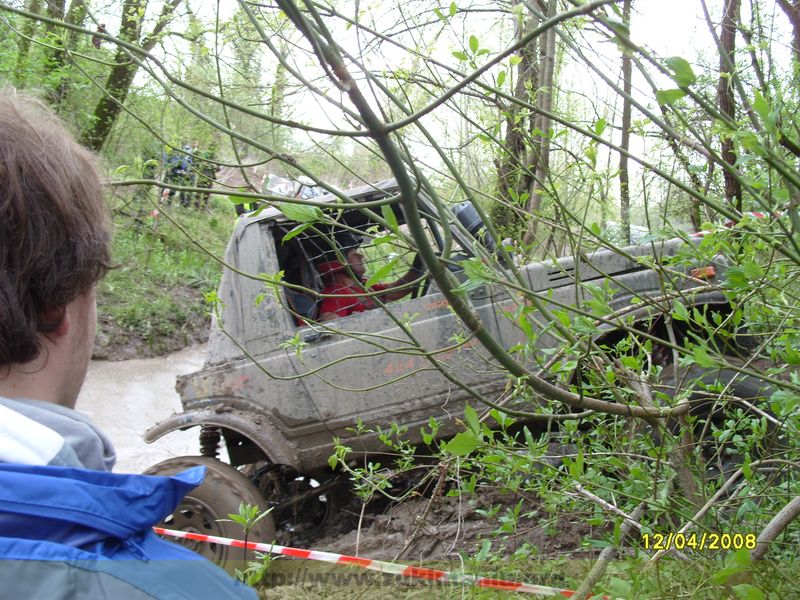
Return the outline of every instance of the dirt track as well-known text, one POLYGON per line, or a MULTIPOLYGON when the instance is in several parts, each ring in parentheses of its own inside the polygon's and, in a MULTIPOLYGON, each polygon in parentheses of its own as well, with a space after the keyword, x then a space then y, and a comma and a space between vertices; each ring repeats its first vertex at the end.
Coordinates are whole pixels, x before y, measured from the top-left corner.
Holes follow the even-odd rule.
POLYGON ((180 400, 175 388, 176 374, 192 372, 201 368, 205 354, 205 345, 197 345, 163 357, 147 359, 136 359, 113 362, 101 360, 92 361, 76 407, 80 411, 88 414, 97 425, 110 436, 115 446, 118 458, 115 471, 137 473, 158 462, 170 457, 197 453, 197 433, 191 431, 174 433, 152 445, 147 445, 141 437, 147 429, 180 409, 180 400))

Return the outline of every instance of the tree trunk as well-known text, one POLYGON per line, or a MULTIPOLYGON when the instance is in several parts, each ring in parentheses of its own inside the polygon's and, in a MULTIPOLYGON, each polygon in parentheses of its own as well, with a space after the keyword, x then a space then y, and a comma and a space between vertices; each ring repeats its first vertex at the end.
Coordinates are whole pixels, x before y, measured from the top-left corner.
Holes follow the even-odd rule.
MULTIPOLYGON (((27 77, 28 56, 30 50, 31 40, 35 32, 37 22, 32 19, 25 19, 22 28, 22 35, 18 36, 18 53, 16 63, 14 80, 17 88, 24 88, 26 83, 27 77)), ((25 7, 27 11, 33 13, 40 13, 42 6, 42 0, 29 0, 25 7)))
MULTIPOLYGON (((47 9, 46 14, 53 19, 63 20, 66 12, 66 0, 47 0, 46 3, 47 9)), ((51 24, 47 24, 48 31, 54 30, 56 26, 51 24)))
MULTIPOLYGON (((545 180, 549 173, 549 160, 551 120, 547 115, 552 112, 556 51, 556 28, 550 28, 543 35, 543 39, 540 45, 539 64, 540 81, 537 87, 536 104, 539 109, 534 120, 534 134, 531 141, 532 146, 527 163, 527 171, 534 174, 528 189, 530 194, 527 209, 529 216, 540 212, 545 180)), ((538 226, 538 218, 529 218, 528 225, 523 241, 524 246, 532 244, 536 238, 538 226)), ((557 0, 551 0, 543 6, 547 18, 555 16, 557 0)))
MULTIPOLYGON (((619 167, 620 199, 620 216, 623 240, 625 244, 630 244, 631 239, 630 199, 628 159, 627 153, 630 146, 630 132, 632 116, 632 108, 630 96, 632 92, 632 61, 629 49, 624 48, 622 53, 623 99, 621 140, 620 145, 621 149, 619 167)), ((631 8, 632 0, 623 0, 623 21, 630 27, 631 8)))
MULTIPOLYGON (((119 47, 115 55, 114 66, 109 74, 104 88, 105 93, 96 106, 92 123, 81 135, 81 143, 98 152, 102 149, 114 124, 118 117, 138 68, 138 64, 132 60, 125 48, 119 47)), ((144 20, 147 0, 125 0, 123 7, 119 34, 120 38, 134 44, 138 43, 144 52, 148 52, 154 47, 181 0, 171 0, 165 3, 152 31, 139 42, 141 26, 144 20)))
MULTIPOLYGON (((46 23, 45 29, 47 40, 51 47, 46 49, 46 57, 44 63, 44 75, 47 76, 63 64, 63 40, 58 29, 58 26, 51 23, 46 23)), ((46 12, 47 16, 53 19, 63 21, 65 16, 66 8, 66 4, 65 0, 46 0, 46 12)))
MULTIPOLYGON (((87 14, 86 4, 85 4, 84 0, 72 0, 66 15, 66 22, 79 26, 83 26, 86 20, 87 14)), ((83 34, 79 32, 71 30, 67 32, 67 47, 73 49, 78 46, 80 38, 83 34)))
MULTIPOLYGON (((724 8, 720 39, 720 75, 718 89, 718 99, 720 112, 734 122, 736 118, 736 108, 731 77, 735 62, 735 42, 736 30, 739 22, 740 0, 724 0, 724 8)), ((728 135, 723 134, 721 144, 721 157, 731 168, 724 171, 725 199, 738 210, 742 210, 742 194, 741 185, 732 171, 736 162, 736 155, 733 142, 728 135)))
MULTIPOLYGON (((800 0, 778 0, 778 3, 788 18, 792 26, 793 32, 793 42, 792 46, 794 54, 794 80, 798 81, 799 76, 798 71, 800 68, 800 0)), ((800 196, 787 181, 788 188, 794 192, 790 195, 789 212, 792 224, 792 232, 794 236, 800 231, 800 196)), ((800 147, 785 134, 780 137, 780 143, 797 157, 800 157, 800 147)))
MULTIPOLYGON (((67 63, 67 50, 74 50, 78 42, 78 33, 68 29, 66 36, 66 47, 63 46, 63 38, 58 39, 57 49, 52 52, 46 67, 48 73, 63 68, 67 63)), ((48 95, 51 104, 57 109, 67 96, 71 82, 67 74, 62 74, 57 85, 52 88, 48 95)), ((68 9, 63 17, 64 22, 76 25, 82 25, 86 15, 86 8, 83 0, 72 0, 68 9)), ((63 11, 65 6, 61 5, 58 10, 63 11)))
MULTIPOLYGON (((500 202, 496 203, 491 212, 492 220, 506 230, 505 234, 514 234, 523 229, 523 221, 518 212, 519 192, 530 189, 532 174, 524 169, 526 158, 526 132, 532 132, 534 128, 532 118, 526 116, 522 108, 513 104, 507 106, 505 117, 505 141, 500 156, 496 159, 497 175, 497 192, 500 202)), ((526 102, 530 101, 530 90, 535 90, 538 86, 538 43, 536 38, 518 52, 520 61, 517 66, 514 97, 526 102)), ((524 22, 518 29, 517 38, 521 38, 537 27, 540 21, 535 14, 529 13, 524 22)))
POLYGON ((800 0, 777 0, 777 2, 788 18, 792 26, 793 32, 793 42, 792 46, 794 53, 795 60, 800 64, 800 0))
MULTIPOLYGON (((286 112, 285 105, 286 93, 288 82, 288 76, 285 68, 279 62, 276 67, 274 81, 270 91, 270 102, 269 109, 270 115, 274 118, 280 119, 284 117, 286 112)), ((282 125, 271 123, 270 125, 273 150, 276 152, 284 152, 286 148, 285 140, 287 135, 282 125)))

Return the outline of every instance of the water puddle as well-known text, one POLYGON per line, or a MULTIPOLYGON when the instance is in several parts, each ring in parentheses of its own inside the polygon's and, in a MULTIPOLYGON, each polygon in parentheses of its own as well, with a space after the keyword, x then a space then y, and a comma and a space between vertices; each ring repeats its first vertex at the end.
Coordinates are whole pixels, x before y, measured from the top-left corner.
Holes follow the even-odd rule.
POLYGON ((198 454, 197 430, 172 433, 151 445, 145 443, 142 436, 147 429, 181 409, 180 399, 175 389, 175 376, 199 370, 205 358, 206 344, 190 347, 166 356, 148 359, 135 359, 115 362, 107 361, 92 361, 85 382, 78 399, 76 409, 91 417, 95 424, 108 434, 115 446, 118 458, 115 472, 139 473, 153 464, 170 457, 198 454))

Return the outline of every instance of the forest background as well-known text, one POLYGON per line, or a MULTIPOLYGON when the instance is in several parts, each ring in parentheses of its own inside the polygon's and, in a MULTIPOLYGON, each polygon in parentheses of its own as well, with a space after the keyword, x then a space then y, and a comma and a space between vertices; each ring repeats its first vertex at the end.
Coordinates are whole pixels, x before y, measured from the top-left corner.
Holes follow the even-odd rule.
MULTIPOLYGON (((625 541, 625 522, 650 531, 686 528, 758 534, 759 546, 748 551, 686 556, 693 569, 667 567, 668 582, 625 565, 606 575, 606 586, 625 597, 792 597, 796 592, 799 502, 796 458, 800 397, 797 278, 800 271, 800 130, 797 119, 800 54, 800 1, 717 0, 668 5, 679 18, 658 18, 656 3, 640 0, 571 2, 565 0, 353 3, 345 2, 208 3, 185 1, 6 0, 0 3, 0 75, 4 83, 43 97, 105 161, 116 228, 115 259, 119 265, 102 287, 100 355, 159 353, 203 336, 207 311, 201 297, 219 281, 220 257, 236 216, 235 205, 265 198, 263 180, 270 174, 308 178, 332 193, 389 177, 414 176, 444 205, 468 199, 486 215, 492 231, 522 262, 572 255, 706 232, 697 257, 725 255, 732 265, 718 287, 730 296, 734 309, 719 320, 670 302, 663 318, 688 324, 699 333, 671 346, 677 366, 734 373, 708 393, 722 395, 736 377, 754 377, 770 385, 762 412, 741 411, 705 432, 717 442, 733 443, 737 472, 709 479, 699 444, 684 443, 695 425, 679 418, 676 426, 594 412, 565 422, 566 439, 578 449, 561 470, 534 478, 518 464, 519 440, 469 422, 473 447, 462 453, 456 485, 466 495, 469 482, 539 498, 541 512, 556 524, 567 515, 602 523, 611 518, 599 498, 625 515, 588 548, 622 548, 633 564, 650 556, 638 541, 625 541), (168 181, 169 158, 196 142, 216 192, 205 206, 200 167, 189 179, 168 181), (725 328, 753 337, 745 364, 713 342, 725 328), (668 435, 638 437, 630 427, 641 423, 668 435), (763 449, 778 429, 781 451, 766 456, 763 449), (664 40, 687 40, 666 56, 664 40), (575 490, 592 488, 594 499, 575 490)), ((585 384, 599 397, 615 397, 629 370, 650 373, 647 343, 621 354, 591 346, 593 314, 563 317, 563 349, 545 362, 546 376, 568 389, 580 356, 598 376, 585 384)), ((497 510, 498 533, 482 560, 504 560, 520 514, 497 510)), ((539 396, 542 415, 558 414, 563 397, 545 397, 509 364, 509 389, 519 397, 539 396)), ((503 262, 484 256, 483 266, 468 272, 476 284, 515 285, 503 262)), ((586 590, 608 570, 609 553, 603 552, 596 575, 577 577, 586 590)), ((537 551, 523 544, 513 551, 523 566, 537 551)), ((630 384, 631 403, 647 394, 630 384)), ((520 327, 529 317, 521 302, 520 327)))

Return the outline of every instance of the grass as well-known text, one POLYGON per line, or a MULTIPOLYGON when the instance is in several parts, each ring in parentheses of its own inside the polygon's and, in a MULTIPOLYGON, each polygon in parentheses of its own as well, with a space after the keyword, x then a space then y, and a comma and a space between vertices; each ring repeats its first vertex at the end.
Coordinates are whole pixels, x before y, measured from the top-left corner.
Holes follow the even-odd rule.
POLYGON ((217 288, 222 267, 207 254, 222 257, 236 218, 234 209, 226 199, 213 197, 206 212, 178 206, 158 206, 158 215, 151 212, 156 208, 143 193, 133 197, 114 197, 111 202, 115 231, 112 252, 115 267, 99 286, 98 303, 100 343, 112 358, 120 352, 124 355, 154 355, 180 348, 205 335, 208 320, 202 294, 217 288), (189 235, 182 233, 166 216, 172 216, 189 235))
MULTIPOLYGON (((610 598, 631 599, 663 599, 690 598, 700 600, 761 600, 769 598, 797 598, 800 593, 800 584, 797 579, 798 565, 787 562, 765 561, 755 566, 733 553, 721 553, 713 556, 695 555, 687 563, 670 557, 648 568, 646 557, 640 556, 612 562, 605 575, 594 589, 599 598, 606 593, 610 598)), ((296 600, 326 598, 333 600, 356 598, 367 600, 391 597, 397 600, 414 600, 426 598, 489 600, 536 598, 540 596, 454 584, 440 584, 374 573, 351 567, 327 565, 308 561, 277 560, 272 562, 269 573, 259 589, 260 597, 270 600, 296 600)), ((516 561, 498 557, 503 565, 464 565, 467 572, 487 576, 575 590, 594 562, 588 559, 558 559, 516 561)), ((459 571, 460 564, 425 564, 430 568, 459 571)))

